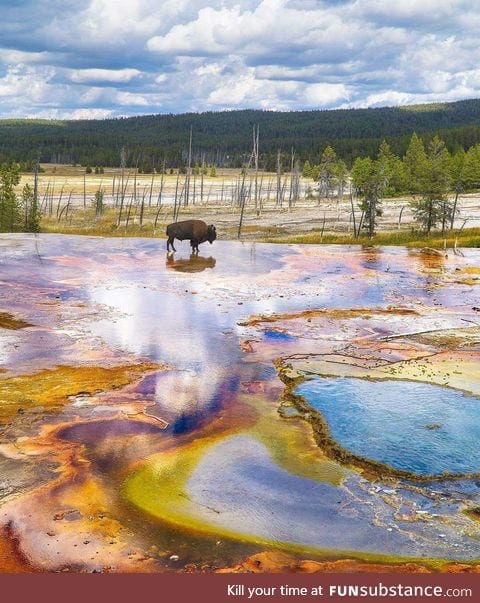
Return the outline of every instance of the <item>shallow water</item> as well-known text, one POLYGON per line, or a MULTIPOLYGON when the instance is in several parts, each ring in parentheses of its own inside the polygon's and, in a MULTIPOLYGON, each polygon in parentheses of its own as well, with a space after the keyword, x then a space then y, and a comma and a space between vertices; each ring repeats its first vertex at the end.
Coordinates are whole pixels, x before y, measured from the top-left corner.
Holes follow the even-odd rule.
MULTIPOLYGON (((389 530, 391 512, 386 501, 374 502, 373 497, 357 491, 357 501, 350 494, 360 486, 354 477, 341 488, 296 476, 283 470, 273 463, 266 448, 251 438, 237 435, 222 442, 208 451, 202 459, 187 485, 188 494, 198 506, 198 514, 208 523, 242 533, 281 542, 287 542, 322 548, 375 552, 390 555, 408 556, 443 555, 458 556, 453 552, 463 539, 449 530, 449 541, 445 543, 439 533, 448 529, 440 525, 435 529, 411 530, 405 525, 403 531, 389 530)), ((476 547, 468 546, 469 552, 475 554, 476 547)), ((462 554, 466 554, 466 546, 462 554)))
POLYGON ((439 475, 443 473, 463 474, 480 472, 480 424, 478 420, 480 409, 480 399, 455 390, 430 384, 388 380, 375 382, 349 378, 313 378, 305 382, 296 389, 296 393, 304 397, 311 406, 322 414, 328 425, 332 438, 345 448, 356 455, 386 464, 396 469, 405 470, 423 476, 439 475))
MULTIPOLYGON (((191 258, 187 242, 173 258, 165 255, 165 242, 149 239, 110 239, 48 235, 0 237, 0 309, 33 326, 15 330, 0 329, 0 365, 5 379, 28 375, 34 384, 0 427, 0 470, 5 477, 0 494, 4 519, 35 568, 57 569, 66 566, 98 570, 113 565, 116 571, 165 570, 176 545, 193 563, 219 566, 242 556, 246 542, 257 551, 260 541, 291 543, 320 551, 326 549, 467 559, 480 556, 475 524, 461 513, 465 506, 480 504, 479 488, 474 481, 444 486, 438 502, 429 486, 424 493, 382 483, 374 487, 355 472, 327 459, 315 444, 308 424, 286 410, 285 418, 277 412, 283 387, 273 365, 274 360, 325 355, 333 372, 333 357, 379 364, 436 352, 435 343, 383 339, 411 332, 463 327, 475 318, 472 308, 478 298, 477 287, 461 282, 462 270, 480 263, 478 250, 465 250, 465 257, 428 260, 415 251, 393 248, 367 249, 351 246, 290 246, 216 241, 213 246, 202 245, 199 257, 191 258), (59 367, 84 370, 72 394, 49 408, 49 391, 37 402, 29 400, 45 380, 38 371, 48 368, 54 377, 59 367), (151 363, 132 377, 110 387, 95 382, 94 368, 138 365, 151 363), (298 313, 293 320, 249 323, 251 316, 298 313), (98 557, 83 553, 86 541, 95 545, 98 557), (321 310, 313 319, 302 312, 321 310), (68 523, 55 518, 70 512, 68 523), (412 313, 395 312, 396 307, 407 307, 412 313)), ((414 393, 402 391, 405 382, 391 382, 385 391, 375 393, 378 382, 357 380, 355 403, 344 418, 332 410, 334 420, 364 419, 366 456, 379 460, 386 441, 368 431, 371 422, 390 424, 392 416, 415 437, 402 454, 400 429, 389 431, 393 437, 385 462, 406 463, 420 473, 438 473, 476 466, 474 399, 447 388, 439 388, 443 402, 436 404, 432 388, 417 394, 429 403, 416 409, 414 393), (377 409, 371 400, 390 397, 395 389, 404 403, 377 409), (426 430, 426 423, 442 423, 440 429, 426 430)), ((473 388, 476 378, 465 376, 465 384, 473 388)), ((473 345, 469 352, 475 361, 479 352, 473 345)), ((332 392, 332 409, 340 408, 332 392)))

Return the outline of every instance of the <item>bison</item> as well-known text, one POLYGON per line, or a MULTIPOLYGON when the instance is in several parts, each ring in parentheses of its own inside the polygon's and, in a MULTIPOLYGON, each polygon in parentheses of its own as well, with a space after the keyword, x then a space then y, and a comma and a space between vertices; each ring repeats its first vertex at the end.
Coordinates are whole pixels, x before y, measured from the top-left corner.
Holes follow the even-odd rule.
POLYGON ((216 229, 214 225, 207 225, 203 220, 188 220, 170 224, 167 226, 166 233, 168 238, 167 243, 167 253, 170 249, 170 245, 175 252, 174 239, 183 240, 189 240, 192 248, 192 252, 198 252, 199 250, 198 245, 208 240, 211 245, 216 238, 216 229))

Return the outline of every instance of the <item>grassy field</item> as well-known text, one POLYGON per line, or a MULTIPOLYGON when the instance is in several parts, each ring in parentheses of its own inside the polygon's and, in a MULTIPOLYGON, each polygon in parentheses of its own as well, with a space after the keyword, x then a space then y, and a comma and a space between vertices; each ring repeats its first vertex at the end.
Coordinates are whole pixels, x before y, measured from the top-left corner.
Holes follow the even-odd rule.
MULTIPOLYGON (((91 173, 86 175, 84 167, 61 164, 41 164, 42 171, 39 173, 38 184, 39 195, 40 199, 46 194, 58 197, 63 189, 63 195, 64 201, 70 193, 81 197, 85 194, 87 201, 92 198, 97 190, 101 189, 108 196, 114 194, 123 182, 126 197, 132 194, 135 186, 138 197, 142 196, 145 191, 148 195, 152 182, 154 191, 158 191, 162 180, 162 174, 148 174, 138 173, 133 169, 125 168, 122 175, 122 168, 104 168, 104 173, 100 174, 91 173)), ((211 177, 209 169, 203 178, 205 198, 213 192, 209 189, 220 189, 223 182, 230 183, 239 178, 240 170, 228 168, 217 168, 215 177, 211 177)), ((172 173, 163 174, 163 180, 165 191, 174 192, 177 181, 177 169, 172 173)), ((17 188, 17 192, 21 192, 22 187, 27 183, 33 186, 34 177, 33 173, 24 173, 17 188)), ((191 196, 193 192, 193 183, 195 180, 196 196, 200 197, 201 176, 197 174, 191 178, 191 196)), ((267 180, 272 181, 277 177, 272 173, 260 173, 260 179, 263 175, 265 188, 267 180)), ((179 191, 185 178, 185 174, 180 174, 179 183, 179 191)))

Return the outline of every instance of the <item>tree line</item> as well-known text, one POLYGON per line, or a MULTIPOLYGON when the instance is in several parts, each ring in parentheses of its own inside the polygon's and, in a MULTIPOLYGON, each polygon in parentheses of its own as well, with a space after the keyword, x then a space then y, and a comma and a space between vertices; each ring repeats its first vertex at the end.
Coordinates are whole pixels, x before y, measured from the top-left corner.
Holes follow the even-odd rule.
POLYGON ((7 164, 0 164, 0 232, 31 232, 35 233, 40 231, 40 212, 38 204, 38 197, 35 188, 26 183, 21 192, 21 196, 17 195, 15 188, 20 183, 20 165, 16 163, 11 163, 7 164))
POLYGON ((451 153, 460 148, 466 149, 480 142, 480 100, 475 99, 451 103, 381 108, 283 112, 250 110, 182 114, 176 115, 156 115, 100 120, 0 120, 0 162, 23 162, 25 167, 33 170, 39 153, 41 162, 114 167, 119 167, 122 146, 127 148, 126 166, 139 168, 146 173, 159 169, 165 164, 168 169, 186 167, 188 159, 189 133, 193 129, 194 143, 190 164, 241 167, 247 161, 251 151, 250 133, 254 125, 258 125, 261 139, 260 168, 275 172, 278 149, 288 154, 293 147, 299 161, 317 163, 319 150, 331 145, 349 168, 357 156, 375 158, 380 142, 385 139, 398 156, 406 152, 412 131, 416 131, 427 147, 436 134, 442 138, 451 153))
MULTIPOLYGON (((426 146, 415 132, 402 158, 396 155, 386 141, 382 141, 375 157, 356 157, 350 172, 344 162, 330 145, 325 148, 317 165, 312 165, 306 160, 303 169, 303 176, 313 178, 318 184, 319 197, 327 199, 335 194, 341 197, 350 175, 351 191, 360 201, 361 216, 359 224, 354 226, 357 236, 362 228, 366 229, 370 237, 374 235, 378 216, 382 216, 382 198, 407 194, 412 196, 410 203, 415 219, 426 233, 440 226, 443 233, 447 228, 452 229, 458 209, 458 197, 460 193, 475 190, 480 187, 480 144, 473 145, 466 151, 460 147, 453 153, 449 152, 443 140, 435 135, 426 146)), ((352 200, 352 213, 355 220, 355 214, 352 200)))

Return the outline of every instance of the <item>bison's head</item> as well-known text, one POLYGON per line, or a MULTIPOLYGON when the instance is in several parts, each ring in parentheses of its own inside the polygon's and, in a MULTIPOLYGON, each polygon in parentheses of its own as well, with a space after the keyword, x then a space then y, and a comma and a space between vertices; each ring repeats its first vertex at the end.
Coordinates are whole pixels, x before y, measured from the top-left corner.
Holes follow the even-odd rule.
POLYGON ((207 239, 211 245, 216 238, 216 229, 214 225, 209 225, 207 229, 207 239))

